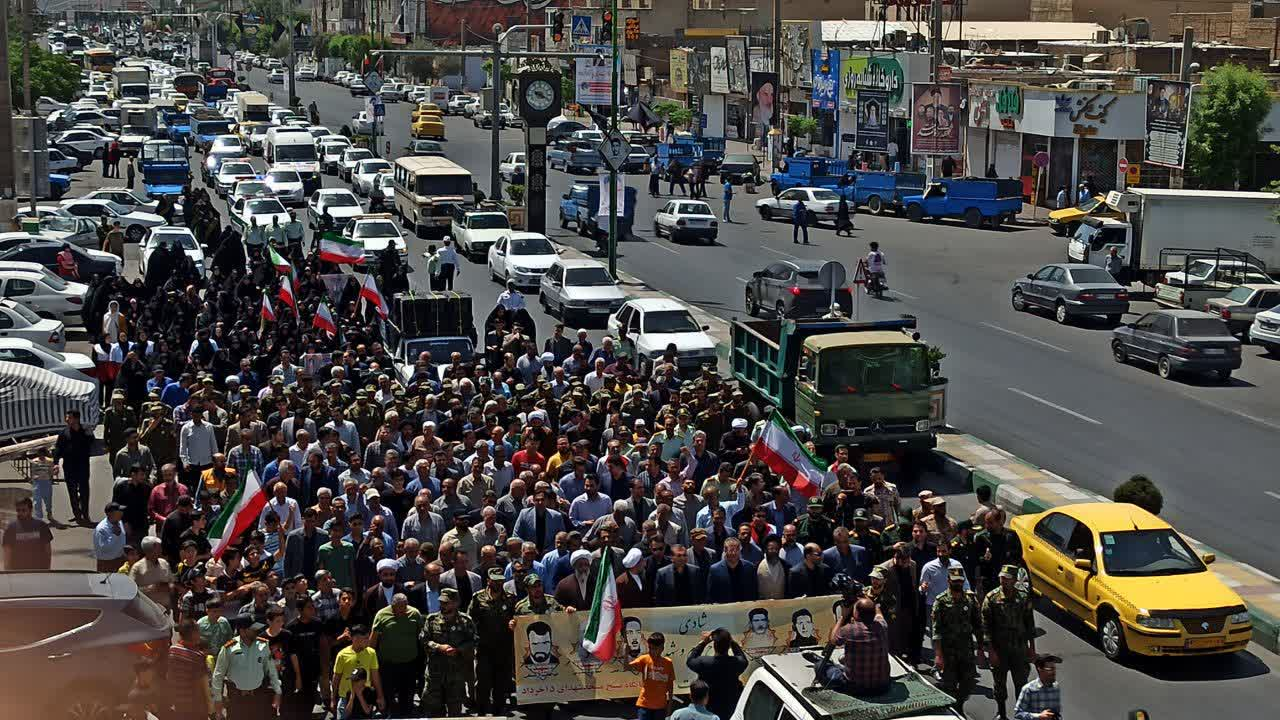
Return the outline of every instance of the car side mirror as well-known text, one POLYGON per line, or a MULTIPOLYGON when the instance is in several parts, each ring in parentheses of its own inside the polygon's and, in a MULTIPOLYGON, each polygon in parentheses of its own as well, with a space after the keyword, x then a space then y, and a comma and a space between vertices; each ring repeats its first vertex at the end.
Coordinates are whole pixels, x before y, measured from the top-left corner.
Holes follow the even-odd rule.
POLYGON ((764 273, 763 271, 756 271, 752 273, 752 277, 755 278, 761 277, 765 274, 764 273))
POLYGON ((1206 553, 1202 555, 1202 561, 1207 565, 1213 564, 1216 560, 1216 553, 1206 553))
POLYGON ((562 195, 562 199, 568 200, 570 197, 568 193, 565 193, 562 195))
POLYGON ((1093 574, 1094 570, 1093 560, 1086 558, 1076 558, 1073 565, 1078 569, 1084 570, 1093 574))
POLYGON ((701 328, 704 331, 708 331, 710 330, 710 326, 708 325, 702 325, 701 328))
POLYGON ((1026 276, 1027 279, 1034 279, 1034 275, 1031 273, 1027 273, 1026 276))

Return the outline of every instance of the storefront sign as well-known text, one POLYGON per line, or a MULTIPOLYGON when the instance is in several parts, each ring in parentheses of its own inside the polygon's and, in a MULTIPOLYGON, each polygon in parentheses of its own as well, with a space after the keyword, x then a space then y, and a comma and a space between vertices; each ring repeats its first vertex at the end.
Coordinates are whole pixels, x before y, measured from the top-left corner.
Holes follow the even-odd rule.
POLYGON ((710 79, 710 89, 711 93, 725 94, 729 92, 729 67, 727 49, 723 47, 710 47, 711 72, 710 79))
POLYGON ((1190 83, 1166 80, 1149 79, 1147 85, 1145 124, 1145 162, 1160 166, 1180 168, 1184 167, 1189 126, 1189 110, 1192 90, 1190 83))
POLYGON ((860 90, 857 95, 856 101, 857 109, 857 119, 855 149, 876 152, 886 152, 888 144, 889 95, 886 91, 869 90, 860 90))
POLYGON ((859 90, 864 89, 884 91, 888 93, 890 102, 896 105, 902 100, 906 83, 903 67, 895 57, 864 57, 844 59, 841 63, 841 84, 845 98, 852 104, 859 90))
POLYGON ((1075 96, 1060 94, 1055 97, 1055 113, 1065 114, 1072 128, 1072 134, 1081 137, 1091 137, 1099 134, 1099 126, 1106 123, 1111 109, 1119 100, 1118 96, 1104 93, 1089 93, 1075 96))
POLYGON ((995 96, 995 109, 998 114, 1003 115, 1021 116, 1022 112, 1022 96, 1020 87, 1007 85, 998 87, 995 96))
POLYGON ((687 91, 688 85, 688 51, 677 48, 671 50, 669 55, 670 77, 670 86, 672 91, 682 93, 687 91))
POLYGON ((1019 130, 1018 124, 1023 114, 1023 97, 1021 87, 1010 85, 972 85, 968 92, 969 126, 983 128, 998 126, 1006 130, 1019 130))
POLYGON ((914 83, 913 87, 911 149, 912 154, 929 155, 954 155, 960 152, 960 134, 962 88, 957 84, 942 84, 914 83))
POLYGON ((822 110, 836 110, 839 101, 838 92, 840 61, 840 54, 838 50, 830 50, 826 51, 815 49, 812 52, 812 108, 822 110))

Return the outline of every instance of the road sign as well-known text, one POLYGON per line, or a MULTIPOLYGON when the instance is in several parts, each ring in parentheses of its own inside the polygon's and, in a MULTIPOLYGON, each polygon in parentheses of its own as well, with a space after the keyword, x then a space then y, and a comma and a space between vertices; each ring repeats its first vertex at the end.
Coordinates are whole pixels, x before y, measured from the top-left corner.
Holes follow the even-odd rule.
POLYGON ((292 47, 295 52, 304 52, 308 51, 312 48, 313 38, 309 36, 295 36, 292 40, 292 47))
POLYGON ((1127 159, 1122 157, 1118 162, 1118 171, 1121 173, 1127 173, 1129 165, 1127 159))
POLYGON ((829 290, 838 288, 844 286, 847 276, 846 269, 843 264, 837 261, 828 261, 821 266, 819 270, 819 279, 825 289, 829 290))
POLYGON ((381 97, 376 95, 371 95, 366 101, 366 112, 372 117, 385 117, 385 104, 381 97))
POLYGON ((379 93, 384 83, 383 79, 379 73, 375 71, 370 71, 364 75, 364 83, 371 93, 375 94, 379 93))
POLYGON ((571 34, 574 38, 591 38, 592 20, 591 16, 576 15, 573 18, 571 34))
POLYGON ((1050 158, 1049 153, 1044 151, 1038 151, 1033 157, 1033 165, 1038 168, 1044 168, 1048 166, 1050 158))
POLYGON ((631 146, 624 136, 615 129, 599 143, 597 149, 604 161, 612 170, 616 171, 620 169, 631 151, 631 146))

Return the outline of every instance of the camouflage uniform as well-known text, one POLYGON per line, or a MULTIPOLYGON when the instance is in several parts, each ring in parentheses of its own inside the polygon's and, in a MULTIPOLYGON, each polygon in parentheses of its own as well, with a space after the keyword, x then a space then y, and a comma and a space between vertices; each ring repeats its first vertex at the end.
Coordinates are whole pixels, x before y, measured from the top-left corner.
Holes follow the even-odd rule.
POLYGON ((429 716, 461 716, 466 692, 466 680, 473 672, 465 666, 468 653, 474 651, 476 644, 476 626, 466 613, 455 612, 452 618, 446 618, 442 612, 428 615, 423 636, 428 652, 426 686, 423 693, 422 711, 429 716), (446 655, 439 649, 445 645, 451 646, 459 652, 453 656, 446 655))
MULTIPOLYGON (((1010 594, 1001 586, 991 591, 982 602, 981 613, 984 634, 995 655, 991 661, 994 697, 1001 717, 1005 717, 1005 707, 1008 696, 1005 676, 1012 675, 1015 699, 1028 679, 1030 668, 1028 654, 1029 644, 1035 633, 1033 609, 1029 595, 1015 588, 1010 594)), ((1016 568, 1012 569, 1016 578, 1016 568)))
MULTIPOLYGON (((477 681, 475 701, 480 714, 504 715, 507 698, 511 694, 514 675, 514 655, 513 636, 509 625, 515 614, 516 602, 514 597, 501 589, 495 592, 492 588, 487 588, 474 596, 468 612, 476 626, 479 646, 485 651, 483 659, 476 663, 477 681)), ((489 572, 492 579, 494 570, 489 572)), ((496 573, 501 577, 501 569, 496 573)))
POLYGON ((516 603, 514 611, 514 616, 519 616, 545 614, 563 612, 563 606, 551 596, 544 594, 543 601, 535 606, 531 599, 527 596, 516 603))
MULTIPOLYGON (((932 618, 932 639, 936 649, 940 644, 944 663, 940 689, 956 699, 956 709, 962 712, 964 703, 975 688, 977 670, 974 651, 983 643, 982 619, 978 600, 972 592, 966 592, 957 599, 949 590, 938 597, 933 605, 932 618)), ((962 573, 961 568, 952 568, 955 573, 962 573)))

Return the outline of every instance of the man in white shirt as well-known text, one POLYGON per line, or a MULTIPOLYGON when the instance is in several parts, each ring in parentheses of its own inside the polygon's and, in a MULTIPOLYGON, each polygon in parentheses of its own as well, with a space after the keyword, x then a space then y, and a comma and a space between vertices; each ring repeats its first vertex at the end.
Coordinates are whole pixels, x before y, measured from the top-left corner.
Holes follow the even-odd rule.
MULTIPOLYGON (((959 568, 963 571, 962 565, 951 557, 950 545, 941 542, 937 546, 937 557, 926 563, 921 570, 921 581, 920 590, 923 596, 926 607, 925 618, 932 618, 932 608, 937 597, 948 591, 948 571, 952 568, 959 568)), ((969 581, 966 579, 964 588, 967 593, 970 589, 969 581)))
POLYGON ((218 451, 213 426, 204 421, 204 409, 197 404, 191 408, 191 419, 182 426, 179 439, 179 456, 183 464, 184 483, 190 488, 196 488, 202 471, 212 467, 214 453, 218 451))
POLYGON ((298 467, 302 467, 308 464, 308 456, 314 453, 323 455, 323 452, 318 442, 311 442, 311 432, 307 430, 298 430, 297 439, 295 443, 289 447, 289 459, 298 467))
POLYGON ((260 513, 259 528, 265 528, 267 515, 274 512, 280 522, 280 533, 283 535, 302 526, 301 514, 298 502, 287 496, 288 484, 282 481, 277 481, 272 487, 273 496, 260 513))
POLYGON ((517 312, 526 308, 526 303, 524 295, 520 293, 514 281, 508 281, 506 290, 499 295, 497 303, 510 312, 517 312))
POLYGON ((583 381, 590 391, 593 394, 601 390, 606 380, 605 367, 605 360, 602 358, 596 358, 593 371, 586 374, 583 381))
POLYGON ((439 276, 445 290, 452 290, 455 276, 458 274, 458 257, 452 245, 452 238, 446 237, 443 242, 443 247, 438 251, 439 265, 440 263, 439 276))

